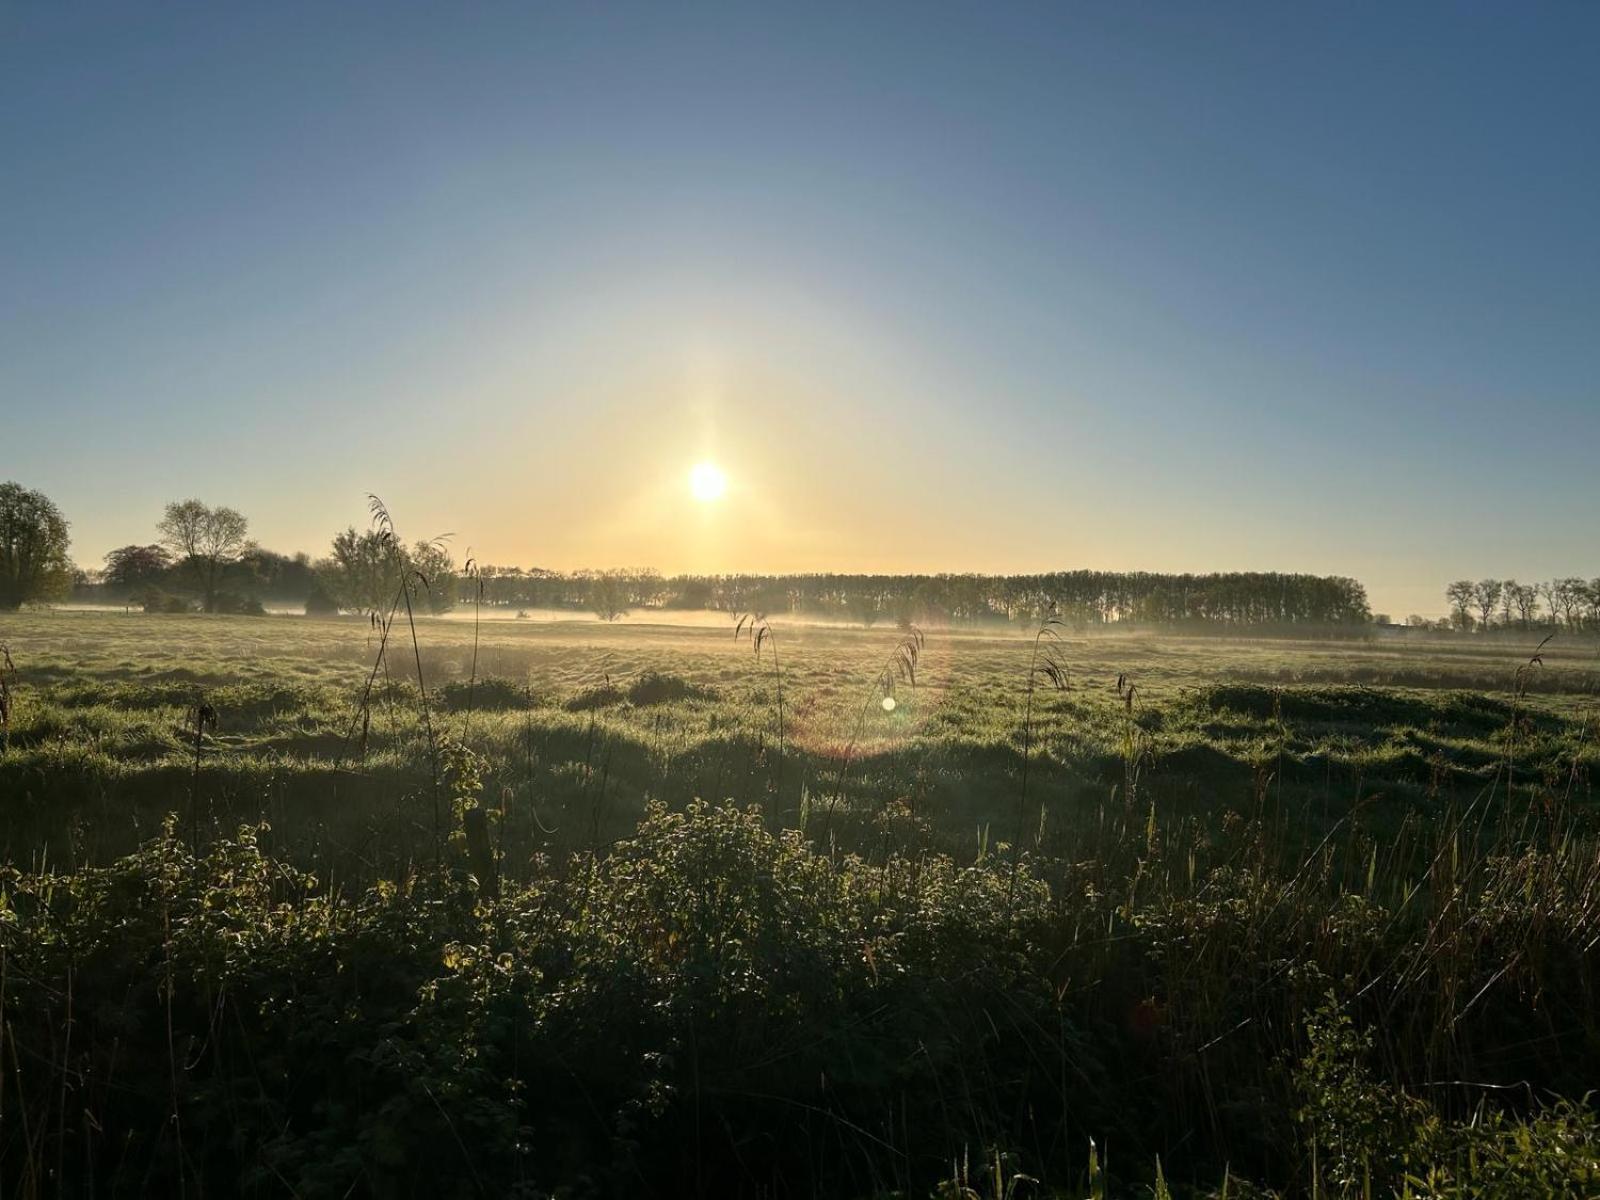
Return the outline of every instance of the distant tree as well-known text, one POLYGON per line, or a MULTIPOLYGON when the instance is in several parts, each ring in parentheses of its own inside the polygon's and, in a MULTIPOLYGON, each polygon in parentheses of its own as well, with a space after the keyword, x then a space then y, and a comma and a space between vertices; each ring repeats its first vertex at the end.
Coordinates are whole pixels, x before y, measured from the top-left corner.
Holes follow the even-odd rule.
POLYGON ((698 610, 708 608, 713 601, 714 593, 710 580, 698 578, 685 578, 679 585, 676 592, 667 603, 670 608, 698 610))
POLYGON ((1579 620, 1588 586, 1585 580, 1575 577, 1568 577, 1552 581, 1555 605, 1559 609, 1563 622, 1570 628, 1576 628, 1579 620))
POLYGON ((336 616, 340 610, 340 604, 329 592, 321 575, 313 575, 304 602, 304 611, 307 616, 336 616))
POLYGON ((1558 623, 1560 608, 1558 597, 1558 580, 1548 580, 1534 585, 1537 593, 1544 603, 1549 615, 1549 623, 1553 625, 1558 623))
POLYGON ((1470 580, 1457 580, 1446 587, 1446 596, 1451 608, 1452 616, 1456 625, 1463 629, 1470 628, 1472 621, 1470 610, 1474 602, 1475 586, 1470 580))
POLYGON ((0 483, 0 610, 14 610, 27 602, 60 598, 69 592, 72 581, 72 567, 66 555, 69 543, 68 523, 53 502, 40 492, 23 488, 15 482, 0 483))
POLYGON ((225 574, 224 586, 244 593, 267 596, 285 600, 303 600, 310 592, 313 586, 311 562, 305 554, 285 555, 251 544, 225 574))
POLYGON ((1483 579, 1473 585, 1473 602, 1478 611, 1482 627, 1486 631, 1491 627, 1495 610, 1499 606, 1504 586, 1502 581, 1494 579, 1483 579))
POLYGON ((193 575, 201 593, 204 611, 216 612, 218 595, 224 572, 247 549, 247 519, 235 510, 223 506, 211 507, 196 499, 168 503, 158 527, 163 545, 177 555, 182 566, 193 575))
POLYGON ((617 571, 601 571, 594 574, 590 580, 588 596, 589 607, 600 620, 613 622, 627 615, 626 600, 626 584, 617 571))
POLYGON ((421 576, 425 584, 422 595, 425 605, 430 612, 440 614, 450 611, 455 607, 457 599, 457 577, 453 560, 445 546, 437 541, 418 541, 402 551, 409 569, 421 576))
POLYGON ((364 613, 387 611, 398 595, 402 566, 397 550, 386 536, 374 530, 359 532, 352 526, 333 538, 330 558, 319 565, 319 573, 326 591, 342 610, 364 613))
POLYGON ((673 594, 665 580, 658 571, 651 569, 625 571, 630 605, 636 605, 644 607, 656 607, 665 604, 673 594))
POLYGON ((1539 595, 1536 585, 1526 584, 1518 584, 1513 581, 1508 581, 1507 590, 1511 605, 1515 607, 1519 626, 1526 630, 1536 618, 1539 604, 1539 595))
POLYGON ((761 579, 747 596, 745 606, 753 611, 771 614, 790 612, 792 606, 790 590, 787 582, 783 577, 761 579))
POLYGON ((847 605, 851 618, 869 630, 882 616, 879 598, 875 593, 863 590, 855 592, 850 598, 847 605))
POLYGON ((70 582, 69 593, 71 598, 97 599, 104 594, 104 571, 97 568, 84 568, 73 564, 70 570, 70 582))
POLYGON ((159 583, 173 566, 173 558, 164 547, 158 544, 145 545, 128 545, 108 552, 104 558, 103 580, 107 587, 124 591, 147 587, 159 583))
POLYGON ((343 610, 365 613, 388 611, 400 598, 401 581, 409 576, 418 585, 413 592, 414 602, 432 613, 444 613, 455 606, 457 583, 453 562, 447 550, 437 542, 417 542, 408 548, 377 530, 359 532, 351 527, 334 537, 330 558, 319 564, 317 574, 323 591, 343 610), (415 578, 420 575, 425 587, 415 578))

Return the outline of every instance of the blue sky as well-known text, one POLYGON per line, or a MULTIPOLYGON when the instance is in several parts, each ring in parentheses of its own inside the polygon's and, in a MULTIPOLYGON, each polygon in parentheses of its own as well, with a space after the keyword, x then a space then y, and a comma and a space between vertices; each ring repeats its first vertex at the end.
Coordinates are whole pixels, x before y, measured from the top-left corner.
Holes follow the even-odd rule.
POLYGON ((1600 8, 1591 5, 1073 6, 21 5, 0 2, 0 474, 48 492, 71 518, 79 561, 151 536, 163 502, 189 494, 242 509, 265 545, 316 552, 379 491, 413 535, 447 532, 484 562, 691 569, 1288 569, 1356 575, 1383 610, 1439 612, 1448 578, 1600 573, 1600 153, 1600 8), (683 481, 702 458, 728 472, 727 498, 697 505, 683 481))

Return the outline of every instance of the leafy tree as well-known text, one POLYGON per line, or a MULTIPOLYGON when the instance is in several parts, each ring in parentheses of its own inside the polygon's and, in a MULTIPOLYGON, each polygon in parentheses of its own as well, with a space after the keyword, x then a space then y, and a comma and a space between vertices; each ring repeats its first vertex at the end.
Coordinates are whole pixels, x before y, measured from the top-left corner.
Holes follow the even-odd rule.
POLYGON ((304 610, 307 616, 328 616, 337 615, 341 609, 339 603, 330 593, 324 578, 321 574, 316 574, 311 577, 310 588, 304 600, 304 610))
POLYGON ((40 492, 23 488, 15 482, 0 483, 0 610, 15 610, 26 602, 59 598, 67 593, 71 585, 72 569, 67 557, 68 523, 54 503, 40 492))
POLYGON ((627 614, 626 601, 626 586, 619 573, 612 571, 603 571, 592 575, 589 588, 589 607, 602 621, 613 622, 627 614))
POLYGON ((302 553, 288 556, 253 545, 248 547, 226 574, 226 586, 250 593, 284 599, 302 599, 310 593, 314 584, 312 567, 308 556, 302 553))
POLYGON ((420 575, 426 584, 422 595, 428 610, 436 615, 453 610, 457 601, 457 577, 453 560, 445 546, 438 541, 419 541, 402 550, 410 570, 420 575))
POLYGON ((705 609, 712 605, 714 594, 711 582, 704 579, 690 578, 683 581, 667 606, 678 609, 705 609))
POLYGON ((341 609, 362 613, 386 611, 398 593, 402 567, 398 556, 389 538, 376 530, 359 532, 352 526, 333 538, 330 558, 320 565, 319 571, 327 591, 341 609))
POLYGON ((104 559, 103 581, 110 589, 131 590, 150 586, 159 583, 173 565, 172 557, 164 547, 158 544, 145 545, 128 545, 108 552, 104 559))
POLYGON ((868 592, 860 592, 851 598, 849 609, 851 617, 869 630, 882 615, 878 596, 868 592))
POLYGON ((158 526, 163 545, 170 549, 196 580, 202 595, 205 612, 216 611, 218 594, 224 571, 247 549, 247 519, 235 510, 223 506, 211 507, 196 499, 169 503, 158 526))
POLYGON ((428 584, 418 593, 429 611, 439 614, 455 606, 457 583, 452 558, 439 542, 419 542, 408 548, 378 529, 359 532, 351 526, 334 538, 330 558, 319 565, 318 574, 325 592, 344 610, 365 613, 387 611, 397 600, 402 580, 407 572, 418 572, 428 584))

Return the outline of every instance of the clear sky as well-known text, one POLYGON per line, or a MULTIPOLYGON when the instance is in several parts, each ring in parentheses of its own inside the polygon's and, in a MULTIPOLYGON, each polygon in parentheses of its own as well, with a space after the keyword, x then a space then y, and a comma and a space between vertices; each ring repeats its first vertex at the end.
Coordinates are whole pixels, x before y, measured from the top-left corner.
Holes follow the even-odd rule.
POLYGON ((316 554, 380 492, 409 536, 453 532, 458 558, 555 567, 645 565, 674 570, 1288 569, 1358 576, 1380 610, 1438 612, 1448 578, 1600 573, 1600 5, 1022 5, 34 4, 0 0, 0 475, 46 491, 72 520, 77 560, 152 537, 163 502, 192 495, 241 509, 264 545, 316 554), (687 477, 705 459, 727 473, 721 500, 695 500, 687 477))

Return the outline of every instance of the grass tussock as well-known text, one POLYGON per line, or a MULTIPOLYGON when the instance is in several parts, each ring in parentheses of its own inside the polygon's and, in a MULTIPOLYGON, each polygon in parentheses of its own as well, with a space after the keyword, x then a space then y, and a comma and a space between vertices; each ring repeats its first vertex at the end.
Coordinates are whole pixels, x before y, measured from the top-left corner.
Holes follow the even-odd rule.
POLYGON ((443 711, 463 713, 472 710, 488 712, 517 712, 529 707, 535 700, 530 688, 511 679, 496 677, 472 681, 450 680, 443 684, 436 692, 438 704, 443 711))

